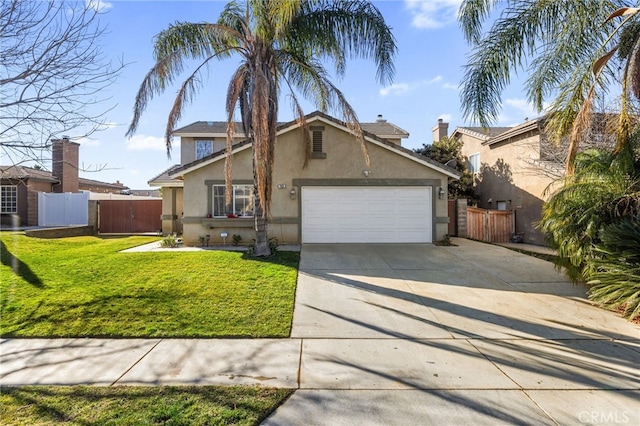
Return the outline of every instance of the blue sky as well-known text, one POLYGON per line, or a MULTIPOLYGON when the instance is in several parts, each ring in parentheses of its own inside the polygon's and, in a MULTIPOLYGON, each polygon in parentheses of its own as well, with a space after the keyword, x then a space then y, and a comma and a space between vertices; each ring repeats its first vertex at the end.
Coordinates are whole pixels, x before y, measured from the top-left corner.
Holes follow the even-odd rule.
MULTIPOLYGON (((363 61, 348 62, 345 78, 333 80, 341 88, 363 122, 374 121, 379 113, 412 135, 402 144, 410 150, 431 142, 431 129, 440 117, 450 124, 450 132, 457 126, 469 125, 462 117, 459 98, 459 87, 469 50, 456 21, 456 12, 461 0, 373 1, 380 9, 397 40, 396 76, 392 85, 383 88, 376 82, 374 64, 363 61)), ((153 64, 152 49, 154 36, 175 21, 215 21, 225 2, 208 0, 190 1, 157 0, 151 1, 106 1, 91 0, 105 12, 100 20, 108 29, 102 41, 105 55, 116 62, 122 59, 128 65, 114 84, 105 90, 105 96, 111 98, 103 106, 116 105, 105 117, 109 129, 94 134, 88 139, 81 139, 80 158, 85 168, 103 168, 100 172, 82 173, 87 178, 110 182, 118 180, 133 189, 146 189, 148 180, 179 161, 179 148, 176 142, 171 159, 167 158, 163 138, 165 124, 177 87, 154 99, 142 117, 137 133, 132 139, 126 139, 125 133, 131 118, 135 94, 144 76, 153 64)), ((200 120, 223 120, 225 93, 231 73, 239 61, 231 59, 218 63, 209 73, 209 77, 197 100, 185 110, 180 126, 200 120)), ((538 115, 526 102, 521 86, 516 82, 504 93, 502 113, 497 126, 515 125, 538 115)), ((279 121, 287 121, 293 118, 288 103, 282 102, 279 121)), ((308 105, 306 112, 313 113, 313 105, 308 105)))

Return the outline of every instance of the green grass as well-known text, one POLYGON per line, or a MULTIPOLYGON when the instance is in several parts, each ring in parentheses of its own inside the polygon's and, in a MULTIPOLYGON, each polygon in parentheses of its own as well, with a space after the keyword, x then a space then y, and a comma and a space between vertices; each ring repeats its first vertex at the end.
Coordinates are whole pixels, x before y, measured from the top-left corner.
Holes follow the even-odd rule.
POLYGON ((0 334, 4 337, 288 337, 291 326, 299 253, 282 252, 266 260, 247 259, 242 253, 220 251, 119 253, 123 249, 153 241, 150 237, 105 238, 81 237, 58 239, 44 239, 30 238, 18 233, 3 232, 1 236, 0 295, 0 334))
POLYGON ((292 394, 294 390, 256 387, 175 386, 169 387, 148 387, 30 386, 26 387, 3 387, 0 393, 0 405, 2 409, 2 425, 52 425, 56 424, 83 425, 157 425, 257 425, 292 394))

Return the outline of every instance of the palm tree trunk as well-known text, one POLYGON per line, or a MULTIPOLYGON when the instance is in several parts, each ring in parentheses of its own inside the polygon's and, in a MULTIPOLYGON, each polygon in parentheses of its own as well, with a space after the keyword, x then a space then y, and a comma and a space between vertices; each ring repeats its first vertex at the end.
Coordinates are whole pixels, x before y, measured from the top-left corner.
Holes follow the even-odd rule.
POLYGON ((272 255, 268 237, 268 220, 262 208, 257 184, 255 160, 254 158, 254 225, 255 235, 254 256, 259 257, 266 257, 272 255))

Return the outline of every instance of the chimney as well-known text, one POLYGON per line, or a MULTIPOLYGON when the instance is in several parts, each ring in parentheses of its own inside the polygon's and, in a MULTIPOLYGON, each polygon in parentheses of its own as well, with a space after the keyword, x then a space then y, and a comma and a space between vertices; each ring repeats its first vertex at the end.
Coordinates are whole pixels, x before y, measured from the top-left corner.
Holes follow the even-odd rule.
POLYGON ((376 121, 378 123, 384 123, 388 121, 382 117, 384 116, 382 114, 378 114, 376 121))
POLYGON ((54 186, 53 191, 59 193, 63 193, 68 192, 75 193, 79 192, 79 143, 71 142, 66 135, 61 139, 52 139, 52 172, 54 177, 60 180, 60 184, 54 186))
POLYGON ((448 128, 449 124, 444 122, 443 123, 443 119, 439 118, 437 124, 437 125, 432 128, 433 142, 437 142, 444 138, 448 137, 448 128))

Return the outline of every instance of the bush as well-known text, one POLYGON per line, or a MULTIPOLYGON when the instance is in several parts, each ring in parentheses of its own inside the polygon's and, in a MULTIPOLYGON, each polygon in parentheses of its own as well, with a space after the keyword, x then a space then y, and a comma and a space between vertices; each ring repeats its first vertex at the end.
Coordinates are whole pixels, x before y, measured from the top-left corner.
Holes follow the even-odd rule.
POLYGON ((162 239, 161 242, 161 247, 166 248, 175 248, 180 246, 182 242, 182 239, 174 235, 168 235, 168 236, 162 239))
POLYGON ((606 308, 621 311, 624 317, 632 320, 640 316, 640 221, 632 218, 626 218, 620 222, 604 228, 600 234, 602 243, 597 245, 593 251, 599 256, 588 261, 591 272, 588 276, 589 282, 592 286, 589 293, 589 298, 595 303, 606 308))

